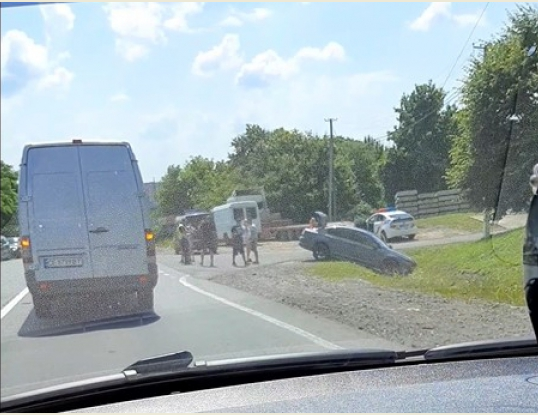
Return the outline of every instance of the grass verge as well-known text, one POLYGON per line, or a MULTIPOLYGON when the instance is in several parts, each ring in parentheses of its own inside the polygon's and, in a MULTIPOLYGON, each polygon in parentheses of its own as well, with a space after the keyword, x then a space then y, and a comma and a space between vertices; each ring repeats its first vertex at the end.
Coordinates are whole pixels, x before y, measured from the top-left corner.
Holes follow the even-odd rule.
POLYGON ((482 222, 471 217, 471 213, 452 213, 437 216, 433 216, 428 218, 416 219, 416 226, 422 231, 433 228, 445 228, 473 233, 479 233, 483 228, 482 222))
POLYGON ((523 231, 519 229, 495 237, 491 240, 409 250, 406 253, 417 261, 418 266, 414 274, 404 277, 389 277, 377 274, 355 264, 343 262, 319 262, 306 270, 309 274, 331 280, 360 278, 379 286, 438 295, 448 298, 468 301, 476 299, 519 306, 525 305, 523 290, 521 255, 523 231))

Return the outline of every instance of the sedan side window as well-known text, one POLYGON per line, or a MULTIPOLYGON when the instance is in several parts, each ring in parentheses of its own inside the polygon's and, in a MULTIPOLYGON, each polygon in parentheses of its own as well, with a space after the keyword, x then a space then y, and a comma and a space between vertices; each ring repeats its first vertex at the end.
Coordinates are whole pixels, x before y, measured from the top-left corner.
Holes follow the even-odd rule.
POLYGON ((352 239, 354 243, 355 242, 371 248, 375 248, 378 246, 375 243, 369 236, 357 231, 351 231, 350 239, 352 239))
POLYGON ((327 229, 326 231, 329 235, 341 238, 346 238, 346 236, 342 231, 344 230, 340 229, 327 229))

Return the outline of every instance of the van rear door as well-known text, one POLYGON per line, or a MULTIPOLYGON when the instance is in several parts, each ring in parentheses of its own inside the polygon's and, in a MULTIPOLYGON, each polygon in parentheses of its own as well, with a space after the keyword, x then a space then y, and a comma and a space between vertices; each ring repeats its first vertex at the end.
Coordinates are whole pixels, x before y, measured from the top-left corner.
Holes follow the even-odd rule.
POLYGON ((68 146, 45 147, 29 148, 27 156, 27 172, 26 176, 28 211, 28 225, 34 250, 33 255, 39 270, 36 274, 38 280, 47 281, 88 278, 92 276, 89 241, 77 148, 68 146))
POLYGON ((137 183, 137 168, 136 163, 128 146, 120 145, 78 145, 84 187, 88 224, 88 234, 95 277, 137 276, 148 275, 148 264, 144 231, 143 205, 137 183))

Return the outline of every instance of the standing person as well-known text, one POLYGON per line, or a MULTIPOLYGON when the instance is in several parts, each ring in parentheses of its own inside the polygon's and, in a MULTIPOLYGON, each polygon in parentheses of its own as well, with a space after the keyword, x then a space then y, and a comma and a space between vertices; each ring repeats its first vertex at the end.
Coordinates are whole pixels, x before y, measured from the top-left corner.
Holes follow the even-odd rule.
POLYGON ((250 252, 254 252, 255 258, 254 264, 259 264, 258 247, 257 245, 258 241, 258 231, 256 226, 253 222, 251 218, 248 223, 250 239, 250 243, 249 252, 247 256, 248 261, 250 262, 250 252))
POLYGON ((242 220, 242 232, 243 246, 245 247, 246 253, 246 255, 245 253, 247 263, 253 262, 250 259, 250 244, 251 246, 250 228, 247 219, 242 220))
POLYGON ((181 262, 186 265, 189 265, 191 262, 190 247, 190 243, 185 226, 183 224, 179 224, 177 231, 181 249, 181 262))
POLYGON ((189 250, 189 264, 195 262, 195 248, 196 250, 195 242, 197 238, 197 232, 198 234, 196 227, 191 224, 187 225, 186 226, 186 235, 188 240, 189 250))
POLYGON ((213 223, 208 218, 204 218, 199 227, 201 244, 201 261, 200 263, 203 267, 204 263, 204 259, 205 251, 208 250, 210 257, 210 267, 214 267, 214 255, 216 250, 217 242, 216 238, 216 234, 213 223))
POLYGON ((241 254, 245 267, 247 264, 245 254, 243 241, 242 228, 240 221, 237 221, 237 224, 232 227, 231 231, 232 235, 233 257, 233 263, 232 261, 233 266, 237 266, 235 259, 238 254, 241 254))

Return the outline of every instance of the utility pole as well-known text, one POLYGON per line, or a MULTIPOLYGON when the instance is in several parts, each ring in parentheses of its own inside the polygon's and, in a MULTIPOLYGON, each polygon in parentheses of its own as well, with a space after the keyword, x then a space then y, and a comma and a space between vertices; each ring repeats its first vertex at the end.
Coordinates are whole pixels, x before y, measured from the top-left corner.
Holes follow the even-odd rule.
POLYGON ((334 168, 333 164, 334 150, 333 122, 338 120, 335 118, 329 118, 324 120, 329 123, 330 128, 329 151, 329 184, 328 189, 329 187, 328 210, 328 221, 331 222, 333 221, 333 201, 334 193, 333 189, 334 177, 334 168))

